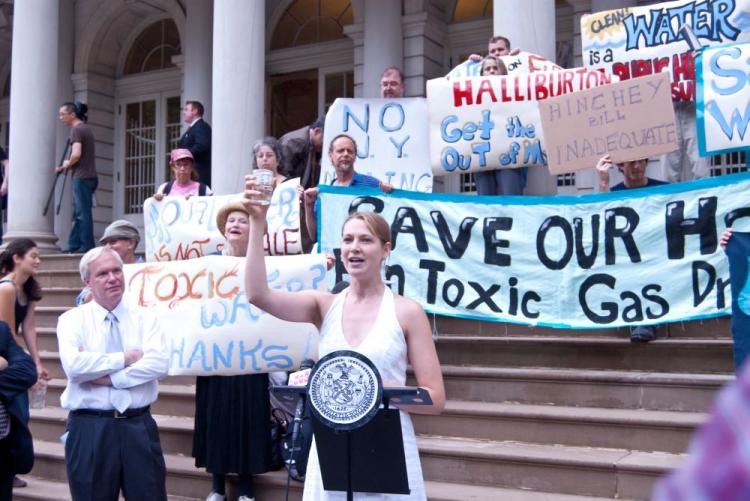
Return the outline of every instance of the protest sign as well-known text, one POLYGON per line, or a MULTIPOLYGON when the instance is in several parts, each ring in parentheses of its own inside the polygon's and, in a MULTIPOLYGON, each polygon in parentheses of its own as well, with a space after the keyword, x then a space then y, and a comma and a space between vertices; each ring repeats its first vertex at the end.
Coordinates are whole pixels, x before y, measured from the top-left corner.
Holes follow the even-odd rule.
MULTIPOLYGON (((656 187, 578 196, 472 197, 464 195, 422 194, 396 191, 386 196, 377 190, 322 188, 319 216, 321 250, 339 256, 341 224, 351 210, 369 210, 381 213, 391 226, 392 250, 385 275, 394 290, 418 302, 430 313, 467 318, 566 328, 592 328, 656 324, 729 314, 730 309, 727 262, 718 244, 719 236, 727 224, 749 222, 750 206, 746 195, 750 187, 750 174, 740 174, 656 187)), ((344 266, 337 262, 331 283, 345 278, 344 266)))
MULTIPOLYGON (((294 370, 304 358, 317 358, 317 329, 311 324, 282 321, 266 313, 248 302, 244 284, 245 259, 236 257, 210 256, 202 258, 169 262, 125 265, 126 292, 124 300, 135 306, 148 309, 158 316, 166 334, 170 362, 169 375, 229 375, 294 370)), ((269 288, 291 291, 308 290, 325 290, 326 261, 323 255, 303 255, 265 258, 269 288)))
POLYGON ((674 101, 695 101, 695 65, 690 47, 678 32, 683 25, 689 26, 703 45, 715 45, 735 41, 750 41, 750 15, 750 0, 678 0, 658 4, 609 10, 582 16, 581 23, 582 57, 585 66, 594 69, 602 69, 616 75, 622 80, 665 71, 670 75, 672 85, 672 97, 674 101))
POLYGON ((750 71, 750 43, 744 43, 703 49, 697 59, 697 93, 696 120, 699 153, 702 157, 733 151, 750 149, 750 136, 745 136, 750 119, 750 89, 748 82, 750 71))
MULTIPOLYGON (((216 213, 227 203, 241 200, 242 194, 185 198, 180 196, 165 197, 160 203, 151 197, 144 202, 144 214, 145 256, 147 261, 168 261, 198 258, 220 251, 227 242, 216 224, 216 213)), ((302 252, 299 236, 299 206, 297 192, 299 177, 285 181, 277 186, 273 194, 267 217, 268 227, 264 245, 267 255, 285 255, 298 254, 302 252)))
POLYGON ((661 73, 548 99, 539 102, 540 112, 549 169, 553 175, 592 168, 603 155, 610 154, 614 163, 641 159, 674 151, 677 147, 676 140, 675 120, 668 75, 661 73))
POLYGON ((326 114, 320 180, 319 184, 328 185, 333 184, 336 174, 328 156, 329 145, 333 138, 342 133, 350 136, 357 142, 357 159, 353 168, 359 173, 370 175, 399 189, 424 192, 432 192, 432 175, 429 165, 428 132, 425 126, 427 119, 426 102, 424 98, 377 99, 361 99, 337 98, 326 114))
POLYGON ((430 80, 427 84, 427 98, 429 119, 430 163, 434 175, 443 175, 455 172, 470 172, 544 164, 545 160, 541 137, 541 123, 537 101, 611 83, 613 77, 597 71, 589 71, 583 68, 558 71, 449 80, 442 78, 430 80))
MULTIPOLYGON (((539 55, 532 53, 523 51, 515 55, 500 56, 499 58, 504 64, 508 73, 525 73, 539 71, 549 71, 562 70, 563 68, 539 55)), ((452 79, 468 77, 481 76, 482 63, 482 59, 476 61, 469 59, 460 64, 451 70, 447 77, 452 79)))

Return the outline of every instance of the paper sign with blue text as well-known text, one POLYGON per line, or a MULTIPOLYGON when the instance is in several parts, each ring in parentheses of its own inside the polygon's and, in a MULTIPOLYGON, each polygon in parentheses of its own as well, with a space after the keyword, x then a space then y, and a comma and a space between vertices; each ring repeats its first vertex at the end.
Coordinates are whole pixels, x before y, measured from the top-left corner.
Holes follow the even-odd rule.
POLYGON ((544 165, 545 161, 538 101, 611 83, 614 77, 601 72, 578 68, 567 70, 448 80, 444 78, 427 81, 427 97, 429 118, 430 160, 434 175, 494 170, 501 168, 517 168, 530 165, 544 165))
POLYGON ((540 101, 539 105, 550 174, 556 175, 594 167, 602 155, 609 154, 615 163, 642 159, 671 152, 677 149, 675 119, 668 74, 660 73, 540 101))
POLYGON ((698 137, 698 147, 701 156, 709 156, 733 151, 750 149, 750 135, 746 135, 750 119, 750 43, 704 48, 696 59, 698 76, 696 115, 696 122, 698 137))
POLYGON ((696 70, 692 50, 679 32, 683 25, 689 26, 702 45, 717 45, 733 42, 750 42, 750 0, 678 0, 669 2, 609 10, 581 16, 582 59, 585 66, 594 69, 601 69, 616 75, 623 80, 665 71, 670 75, 673 101, 695 101, 696 70))
MULTIPOLYGON (((474 196, 396 192, 386 195, 375 190, 322 188, 319 216, 321 250, 340 257, 341 225, 349 213, 356 210, 379 212, 391 226, 392 250, 385 275, 394 291, 417 301, 430 313, 467 318, 566 328, 591 328, 650 325, 730 314, 731 307, 727 259, 719 246, 719 238, 728 223, 739 229, 750 224, 750 174, 739 174, 650 188, 577 196, 478 197, 474 196)), ((332 283, 346 278, 344 265, 338 261, 330 279, 332 283)))
POLYGON ((329 146, 333 138, 343 133, 352 137, 357 144, 357 157, 354 166, 356 172, 373 176, 382 182, 391 184, 397 189, 425 192, 432 192, 432 174, 429 164, 429 156, 427 122, 427 106, 425 98, 376 99, 348 98, 337 98, 326 113, 320 180, 319 184, 332 185, 336 175, 328 155, 329 146))
MULTIPOLYGON (((166 334, 170 360, 169 375, 232 375, 295 370, 305 358, 317 359, 318 332, 315 325, 283 321, 261 310, 248 302, 244 284, 245 259, 237 257, 209 256, 201 258, 178 261, 125 265, 124 270, 127 284, 125 298, 131 305, 150 309, 156 313, 166 334)), ((266 257, 266 265, 269 288, 285 291, 325 290, 326 262, 323 255, 301 255, 266 257)))
MULTIPOLYGON (((532 53, 523 51, 515 55, 506 55, 499 58, 505 66, 508 73, 524 73, 540 71, 549 71, 562 70, 563 68, 539 55, 532 53)), ((460 64, 451 70, 447 77, 451 79, 467 77, 481 76, 482 60, 475 61, 470 59, 460 64)))
MULTIPOLYGON (((187 199, 181 196, 169 196, 159 202, 151 197, 144 202, 144 218, 145 252, 146 261, 168 261, 198 258, 220 251, 227 243, 220 229, 216 227, 216 215, 223 206, 229 203, 241 200, 242 194, 215 196, 193 196, 187 199)), ((264 247, 268 255, 285 255, 298 254, 302 252, 299 234, 299 207, 297 191, 299 184, 299 177, 282 182, 274 190, 267 216, 268 230, 265 236, 264 247)))

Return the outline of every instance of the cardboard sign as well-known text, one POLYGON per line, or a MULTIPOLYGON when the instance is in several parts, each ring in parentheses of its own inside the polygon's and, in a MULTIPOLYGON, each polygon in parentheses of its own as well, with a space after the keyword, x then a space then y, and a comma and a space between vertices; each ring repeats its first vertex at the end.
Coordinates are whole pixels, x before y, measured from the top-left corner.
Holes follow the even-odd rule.
POLYGON ((331 185, 335 178, 335 171, 327 154, 331 140, 341 133, 351 136, 357 142, 357 159, 354 165, 355 172, 372 176, 399 189, 424 192, 432 192, 432 175, 429 164, 428 132, 425 126, 427 119, 427 106, 425 98, 375 99, 361 99, 337 98, 326 114, 320 181, 321 185, 331 185))
POLYGON ((675 122, 668 75, 662 73, 616 83, 541 101, 539 105, 549 168, 552 174, 556 175, 594 167, 602 155, 610 154, 614 163, 640 159, 671 152, 677 148, 675 122))
MULTIPOLYGON (((508 74, 515 73, 526 73, 540 71, 558 71, 563 69, 563 68, 539 55, 532 53, 523 51, 516 55, 501 56, 500 58, 506 67, 508 74)), ((447 78, 452 79, 481 76, 482 64, 483 60, 475 61, 469 59, 452 69, 447 78)))
POLYGON ((713 47, 702 50, 697 59, 698 85, 698 93, 696 111, 696 123, 698 135, 698 147, 701 156, 708 156, 733 151, 750 149, 750 135, 746 135, 750 119, 750 87, 748 83, 750 71, 750 43, 713 47))
MULTIPOLYGON (((738 230, 748 225, 750 174, 737 174, 689 182, 581 196, 470 197, 463 195, 433 194, 427 195, 396 191, 386 196, 377 190, 322 188, 319 216, 321 250, 338 256, 341 239, 341 224, 352 210, 378 211, 391 226, 392 250, 385 275, 394 291, 417 301, 430 313, 467 318, 566 328, 593 328, 657 324, 730 314, 728 262, 718 242, 728 216, 738 230)), ((332 283, 346 278, 344 265, 337 263, 335 273, 330 273, 332 283)))
POLYGON ((427 97, 429 116, 430 162, 434 175, 492 170, 502 168, 517 168, 530 165, 544 165, 545 159, 541 136, 541 119, 539 113, 538 101, 611 83, 613 76, 600 72, 578 68, 566 70, 451 80, 440 78, 427 81, 427 97))
POLYGON ((703 45, 716 45, 734 41, 750 41, 750 0, 679 0, 640 7, 615 9, 582 16, 581 23, 582 57, 585 66, 594 69, 602 69, 618 76, 621 81, 653 73, 668 72, 672 83, 672 97, 674 101, 695 101, 695 66, 692 53, 688 45, 679 32, 682 25, 688 25, 703 45))
MULTIPOLYGON (((187 199, 181 196, 167 196, 160 203, 151 197, 144 202, 144 214, 145 256, 147 261, 172 261, 198 258, 221 251, 227 242, 216 223, 216 215, 221 208, 228 203, 242 199, 242 194, 198 197, 194 196, 187 199)), ((302 250, 299 235, 299 207, 297 191, 299 184, 299 177, 282 182, 274 191, 267 216, 268 229, 265 245, 267 255, 285 255, 300 254, 302 250)))
MULTIPOLYGON (((169 262, 126 265, 124 269, 127 287, 124 300, 139 307, 153 309, 157 314, 166 334, 170 361, 169 375, 230 375, 295 370, 305 358, 317 359, 317 329, 311 324, 283 321, 266 313, 248 302, 244 286, 245 259, 237 257, 211 256, 203 258, 169 262)), ((288 291, 311 290, 325 290, 326 263, 323 255, 303 255, 265 258, 269 287, 288 291)))

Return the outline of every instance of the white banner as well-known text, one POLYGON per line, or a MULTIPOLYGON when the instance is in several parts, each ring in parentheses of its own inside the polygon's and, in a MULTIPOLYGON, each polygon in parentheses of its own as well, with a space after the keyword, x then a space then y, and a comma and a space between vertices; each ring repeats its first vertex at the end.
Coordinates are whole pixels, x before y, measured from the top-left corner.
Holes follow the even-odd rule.
POLYGON ((672 98, 676 101, 693 101, 695 97, 695 66, 690 48, 679 32, 682 25, 690 26, 702 45, 715 45, 735 41, 750 41, 750 0, 678 0, 659 4, 610 10, 582 16, 581 23, 582 57, 585 66, 613 73, 623 80, 660 72, 669 72, 672 83, 672 98))
MULTIPOLYGON (((209 256, 203 258, 169 262, 125 265, 126 291, 125 300, 140 307, 155 309, 166 334, 170 360, 169 375, 231 375, 293 370, 306 358, 317 359, 318 334, 315 325, 283 321, 264 312, 248 302, 244 287, 245 258, 209 256)), ((323 255, 266 257, 269 288, 289 291, 310 290, 325 290, 326 263, 323 255)))
MULTIPOLYGON (((539 55, 532 53, 523 51, 516 55, 501 56, 500 58, 505 65, 508 73, 526 73, 540 71, 549 71, 562 70, 563 68, 539 55)), ((474 61, 469 59, 453 68, 447 77, 451 79, 470 77, 481 76, 482 60, 474 61)))
MULTIPOLYGON (((147 261, 167 261, 191 259, 209 255, 221 250, 226 245, 226 240, 216 225, 216 215, 221 208, 228 203, 241 200, 242 194, 216 196, 193 196, 187 199, 181 196, 167 196, 160 203, 151 197, 144 202, 144 216, 145 256, 147 261)), ((285 255, 298 254, 302 252, 299 236, 299 206, 297 192, 299 178, 287 180, 275 188, 267 217, 268 231, 265 237, 265 250, 268 255, 285 255)))
POLYGON ((331 140, 341 133, 351 136, 357 142, 357 159, 354 166, 356 172, 373 176, 383 182, 391 184, 397 189, 425 192, 432 192, 432 173, 429 167, 428 131, 425 126, 427 121, 427 106, 425 98, 375 99, 338 98, 328 110, 325 122, 323 152, 321 159, 320 185, 331 185, 335 177, 335 171, 328 156, 328 151, 331 140))
POLYGON ((537 101, 603 85, 617 80, 610 75, 580 68, 566 70, 450 80, 443 78, 427 81, 427 98, 429 118, 430 160, 434 175, 444 175, 449 173, 483 171, 501 168, 516 168, 531 165, 544 165, 545 157, 541 135, 541 120, 537 101))
POLYGON ((744 43, 703 49, 696 60, 698 76, 697 85, 697 106, 696 113, 699 151, 701 156, 706 156, 724 153, 731 151, 750 149, 750 136, 746 136, 747 128, 750 121, 750 88, 748 84, 750 69, 750 43, 744 43))
MULTIPOLYGON (((471 197, 464 195, 429 195, 400 192, 384 195, 375 190, 345 190, 329 187, 322 189, 319 217, 322 251, 340 256, 341 226, 351 210, 376 210, 391 224, 392 251, 386 275, 395 291, 418 301, 430 313, 477 319, 568 328, 592 328, 657 324, 729 314, 731 305, 727 259, 718 244, 720 234, 737 217, 737 230, 750 226, 750 204, 747 197, 750 186, 750 173, 649 188, 580 196, 516 197, 471 197)), ((339 261, 332 283, 345 277, 344 267, 339 261)))

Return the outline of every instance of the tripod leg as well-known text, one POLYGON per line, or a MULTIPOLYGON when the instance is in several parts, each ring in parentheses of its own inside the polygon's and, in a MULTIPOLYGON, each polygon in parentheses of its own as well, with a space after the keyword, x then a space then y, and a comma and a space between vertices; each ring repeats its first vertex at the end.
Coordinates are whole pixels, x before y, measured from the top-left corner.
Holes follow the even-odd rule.
POLYGON ((66 168, 63 178, 62 188, 60 198, 57 205, 56 210, 56 215, 59 215, 61 209, 61 205, 64 197, 66 180, 68 176, 68 171, 66 168))
POLYGON ((60 175, 59 171, 56 175, 56 176, 51 189, 45 205, 45 207, 43 211, 43 216, 46 216, 53 198, 54 196, 55 191, 58 179, 60 175))

